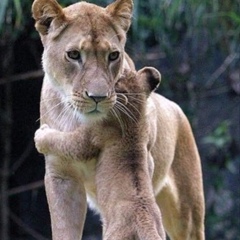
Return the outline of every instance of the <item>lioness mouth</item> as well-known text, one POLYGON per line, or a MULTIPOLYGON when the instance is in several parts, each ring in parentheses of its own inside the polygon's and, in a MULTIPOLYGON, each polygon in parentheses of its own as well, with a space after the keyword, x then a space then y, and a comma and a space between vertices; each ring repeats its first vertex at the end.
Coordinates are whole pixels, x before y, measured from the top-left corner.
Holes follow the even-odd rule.
POLYGON ((87 113, 88 114, 100 114, 98 113, 102 114, 101 113, 98 109, 97 111, 97 108, 87 113))

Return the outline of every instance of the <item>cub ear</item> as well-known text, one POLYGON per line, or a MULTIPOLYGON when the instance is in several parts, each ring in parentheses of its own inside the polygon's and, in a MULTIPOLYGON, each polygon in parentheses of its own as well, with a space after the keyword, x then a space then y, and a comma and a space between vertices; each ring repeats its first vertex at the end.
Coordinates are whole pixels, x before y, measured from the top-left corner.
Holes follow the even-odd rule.
MULTIPOLYGON (((32 9, 33 17, 36 21, 35 26, 40 35, 47 35, 49 31, 50 26, 54 21, 53 28, 55 30, 59 28, 62 29, 61 27, 64 26, 65 16, 61 7, 57 2, 56 0, 36 0, 33 2, 32 9)), ((61 31, 57 31, 56 34, 60 32, 61 31)))
POLYGON ((116 0, 116 1, 106 7, 106 10, 113 19, 114 22, 115 20, 117 24, 121 26, 123 30, 127 32, 131 24, 131 20, 133 8, 133 1, 131 0, 116 0))
POLYGON ((161 76, 160 72, 156 69, 152 67, 145 67, 141 69, 137 72, 137 78, 143 83, 144 89, 148 95, 153 91, 154 91, 159 87, 161 80, 161 76))

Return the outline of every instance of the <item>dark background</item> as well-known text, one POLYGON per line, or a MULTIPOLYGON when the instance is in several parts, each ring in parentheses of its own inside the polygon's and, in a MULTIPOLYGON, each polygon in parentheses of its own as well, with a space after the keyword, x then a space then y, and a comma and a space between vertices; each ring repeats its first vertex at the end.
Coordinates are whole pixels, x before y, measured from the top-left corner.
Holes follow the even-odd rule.
MULTIPOLYGON (((191 122, 197 142, 202 160, 206 203, 206 239, 212 240, 219 239, 233 240, 240 239, 240 125, 240 82, 239 78, 240 70, 239 56, 240 32, 240 4, 238 0, 152 0, 148 1, 140 0, 135 0, 133 23, 128 35, 127 51, 134 60, 138 69, 147 65, 156 67, 162 73, 162 82, 158 91, 163 95, 176 102, 181 106, 191 122)), ((44 159, 35 149, 32 136, 39 125, 39 103, 42 80, 41 61, 42 46, 38 35, 34 28, 34 23, 31 17, 31 7, 32 1, 24 0, 0 0, 0 189, 0 240, 12 240, 51 239, 49 214, 42 180, 44 175, 44 159)), ((84 239, 100 239, 101 229, 97 216, 89 212, 84 234, 84 239)), ((105 6, 112 1, 102 0, 90 1, 105 6)), ((66 6, 76 1, 62 0, 61 5, 66 6)))

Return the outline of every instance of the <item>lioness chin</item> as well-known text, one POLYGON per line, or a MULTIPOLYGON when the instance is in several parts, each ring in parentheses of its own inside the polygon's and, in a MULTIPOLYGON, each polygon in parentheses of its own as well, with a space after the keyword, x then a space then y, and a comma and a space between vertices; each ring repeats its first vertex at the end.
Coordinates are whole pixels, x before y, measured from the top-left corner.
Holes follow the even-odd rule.
POLYGON ((157 86, 160 80, 160 74, 154 68, 145 68, 135 73, 133 63, 124 50, 127 32, 131 22, 133 4, 131 0, 118 0, 104 8, 85 2, 80 2, 63 9, 55 0, 35 0, 32 9, 34 19, 44 47, 43 58, 44 79, 41 98, 41 128, 36 132, 35 139, 37 149, 45 155, 46 163, 45 183, 51 218, 53 240, 72 240, 81 239, 87 208, 86 202, 100 213, 103 223, 103 240, 137 239, 146 240, 166 239, 164 229, 172 240, 204 240, 204 202, 201 167, 198 152, 188 120, 176 104, 155 93, 151 93, 157 86))

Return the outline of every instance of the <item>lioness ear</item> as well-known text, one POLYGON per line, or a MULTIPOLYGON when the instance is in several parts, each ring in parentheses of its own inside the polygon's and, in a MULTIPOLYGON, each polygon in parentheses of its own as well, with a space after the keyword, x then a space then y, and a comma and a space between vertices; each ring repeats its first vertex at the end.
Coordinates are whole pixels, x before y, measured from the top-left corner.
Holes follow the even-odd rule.
MULTIPOLYGON (((33 17, 36 21, 35 26, 38 32, 42 35, 46 35, 48 34, 51 23, 54 22, 53 26, 54 30, 59 29, 57 28, 63 29, 61 28, 64 24, 65 17, 61 7, 57 2, 56 0, 35 0, 32 6, 32 9, 33 17)), ((60 32, 57 31, 56 34, 60 32)))
POLYGON ((121 26, 124 31, 128 31, 129 28, 131 24, 131 20, 133 7, 133 1, 131 0, 117 0, 111 4, 107 6, 106 10, 113 19, 113 21, 115 21, 121 26))
POLYGON ((152 67, 144 67, 144 68, 138 71, 137 74, 138 79, 143 82, 144 86, 144 91, 148 92, 146 93, 148 94, 152 93, 151 92, 156 90, 160 84, 161 79, 161 75, 159 71, 156 69, 152 67))

